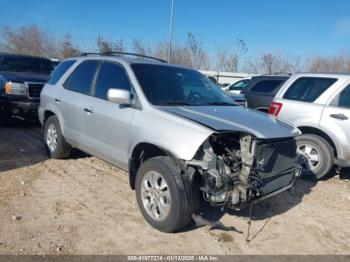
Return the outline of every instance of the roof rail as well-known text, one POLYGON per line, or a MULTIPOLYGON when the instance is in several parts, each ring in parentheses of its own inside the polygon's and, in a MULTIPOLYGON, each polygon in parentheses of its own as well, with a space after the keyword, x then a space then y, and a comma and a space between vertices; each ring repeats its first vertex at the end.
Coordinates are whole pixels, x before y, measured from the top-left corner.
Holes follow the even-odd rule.
POLYGON ((127 55, 140 57, 150 59, 156 60, 165 63, 167 63, 168 62, 162 59, 150 56, 134 53, 124 52, 120 52, 114 51, 116 52, 106 52, 98 53, 88 52, 80 53, 79 56, 99 55, 109 56, 118 55, 127 55))
POLYGON ((82 56, 97 55, 101 55, 101 53, 87 52, 82 52, 84 53, 80 53, 76 56, 82 56))

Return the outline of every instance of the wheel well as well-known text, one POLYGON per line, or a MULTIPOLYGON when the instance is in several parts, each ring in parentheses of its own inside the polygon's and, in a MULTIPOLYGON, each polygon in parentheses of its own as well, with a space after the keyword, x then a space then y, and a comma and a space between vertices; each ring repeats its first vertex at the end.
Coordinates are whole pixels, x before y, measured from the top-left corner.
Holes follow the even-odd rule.
POLYGON ((143 162, 153 157, 160 156, 166 156, 170 154, 165 150, 155 145, 148 143, 139 143, 134 149, 132 153, 131 158, 129 162, 129 179, 130 185, 132 189, 135 189, 135 185, 136 175, 139 168, 143 162))
POLYGON ((44 128, 46 120, 50 117, 50 116, 55 115, 52 111, 46 110, 44 113, 43 126, 44 128))
POLYGON ((337 150, 335 145, 332 139, 324 132, 319 129, 313 127, 309 127, 303 126, 302 127, 298 127, 303 134, 312 134, 317 135, 321 137, 327 141, 330 144, 334 151, 335 157, 337 157, 337 150))

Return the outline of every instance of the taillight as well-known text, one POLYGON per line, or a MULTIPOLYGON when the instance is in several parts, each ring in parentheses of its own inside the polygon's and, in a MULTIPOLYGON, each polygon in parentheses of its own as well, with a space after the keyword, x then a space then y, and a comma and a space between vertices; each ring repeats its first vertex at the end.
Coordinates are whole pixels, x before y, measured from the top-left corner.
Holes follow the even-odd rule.
POLYGON ((269 114, 276 116, 278 116, 278 115, 280 112, 283 104, 278 102, 272 102, 270 105, 269 110, 269 114))

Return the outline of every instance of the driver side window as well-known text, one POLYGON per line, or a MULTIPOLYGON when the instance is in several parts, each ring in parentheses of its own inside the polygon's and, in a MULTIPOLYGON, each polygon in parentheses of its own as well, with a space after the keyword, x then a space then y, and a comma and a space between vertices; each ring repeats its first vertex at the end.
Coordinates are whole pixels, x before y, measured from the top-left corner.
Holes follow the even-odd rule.
POLYGON ((128 77, 123 67, 115 63, 109 62, 103 62, 101 65, 96 82, 94 95, 95 97, 107 100, 107 95, 108 89, 114 88, 118 89, 131 90, 131 85, 128 77))

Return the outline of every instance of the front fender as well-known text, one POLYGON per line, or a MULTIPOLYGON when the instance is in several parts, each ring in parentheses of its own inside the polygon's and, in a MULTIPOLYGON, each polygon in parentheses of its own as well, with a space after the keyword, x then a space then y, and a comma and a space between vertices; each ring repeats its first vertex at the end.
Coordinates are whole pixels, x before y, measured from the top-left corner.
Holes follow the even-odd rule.
POLYGON ((206 127, 185 119, 174 116, 161 112, 158 114, 154 114, 143 112, 137 112, 134 117, 131 127, 131 140, 128 151, 130 159, 133 149, 140 143, 149 143, 164 149, 168 151, 176 157, 185 160, 192 160, 198 149, 209 136, 215 132, 211 129, 206 127))

